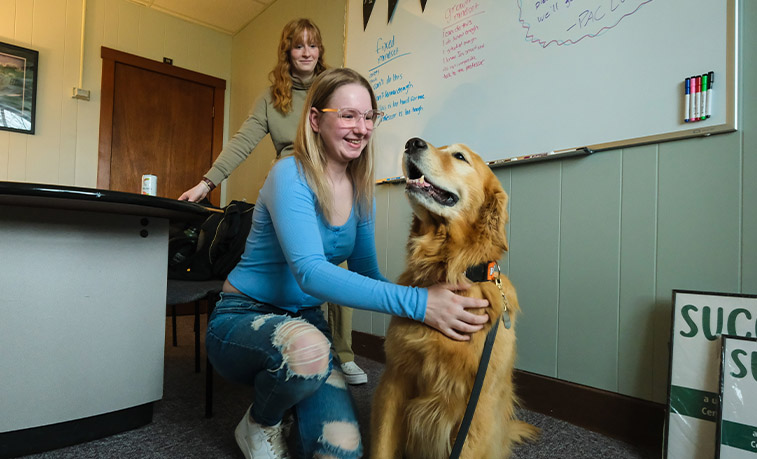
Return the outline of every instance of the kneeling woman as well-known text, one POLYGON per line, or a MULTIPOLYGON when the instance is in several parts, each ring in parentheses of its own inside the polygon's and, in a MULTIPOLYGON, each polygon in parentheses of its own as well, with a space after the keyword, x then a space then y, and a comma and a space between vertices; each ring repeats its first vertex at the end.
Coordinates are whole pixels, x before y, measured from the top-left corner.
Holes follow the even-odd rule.
POLYGON ((243 257, 224 283, 223 293, 209 321, 206 343, 209 357, 216 370, 226 378, 253 386, 253 401, 235 431, 236 440, 246 458, 291 457, 284 438, 290 430, 282 420, 288 411, 293 412, 295 421, 291 434, 292 455, 307 458, 357 458, 363 454, 355 409, 339 366, 330 351, 331 334, 319 306, 326 301, 406 317, 423 322, 454 339, 464 340, 487 320, 487 315, 474 315, 465 309, 486 307, 487 301, 456 295, 454 291, 467 286, 439 285, 426 289, 394 285, 384 278, 378 268, 374 241, 373 152, 371 135, 381 119, 370 83, 351 69, 332 69, 321 74, 313 83, 305 103, 294 146, 294 156, 281 159, 273 167, 260 192, 253 217, 253 224, 243 257), (347 260, 349 271, 337 266, 347 260))

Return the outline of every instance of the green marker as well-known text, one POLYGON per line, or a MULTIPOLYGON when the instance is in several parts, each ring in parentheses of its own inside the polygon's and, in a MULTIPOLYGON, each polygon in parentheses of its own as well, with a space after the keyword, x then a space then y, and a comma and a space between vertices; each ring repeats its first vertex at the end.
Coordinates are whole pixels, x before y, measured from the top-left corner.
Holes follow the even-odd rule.
POLYGON ((702 97, 700 106, 702 107, 699 120, 705 120, 707 117, 706 109, 707 105, 707 92, 708 80, 708 76, 706 73, 702 75, 701 92, 702 97))

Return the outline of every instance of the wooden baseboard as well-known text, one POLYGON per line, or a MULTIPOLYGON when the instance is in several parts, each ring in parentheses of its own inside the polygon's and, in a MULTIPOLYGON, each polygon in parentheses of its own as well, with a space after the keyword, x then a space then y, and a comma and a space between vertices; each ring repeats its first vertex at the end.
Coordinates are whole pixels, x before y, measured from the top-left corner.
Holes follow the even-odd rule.
POLYGON ((523 407, 641 447, 652 452, 662 452, 665 405, 623 395, 525 371, 516 370, 513 377, 517 392, 523 407))
MULTIPOLYGON (((665 405, 598 389, 558 379, 515 369, 514 380, 518 396, 524 408, 556 418, 640 447, 652 452, 662 452, 665 405)), ((385 364, 383 337, 360 332, 353 331, 353 351, 357 354, 385 364)))
POLYGON ((384 337, 352 330, 352 350, 356 354, 384 364, 386 361, 384 351, 384 337))

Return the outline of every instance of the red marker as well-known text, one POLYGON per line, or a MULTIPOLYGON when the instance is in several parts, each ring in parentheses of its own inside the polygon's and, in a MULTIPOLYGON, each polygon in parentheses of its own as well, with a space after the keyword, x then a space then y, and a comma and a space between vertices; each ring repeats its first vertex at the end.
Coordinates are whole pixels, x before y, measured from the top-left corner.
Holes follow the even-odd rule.
POLYGON ((702 92, 701 79, 701 75, 696 77, 696 102, 695 121, 699 121, 701 117, 702 109, 701 90, 702 92))

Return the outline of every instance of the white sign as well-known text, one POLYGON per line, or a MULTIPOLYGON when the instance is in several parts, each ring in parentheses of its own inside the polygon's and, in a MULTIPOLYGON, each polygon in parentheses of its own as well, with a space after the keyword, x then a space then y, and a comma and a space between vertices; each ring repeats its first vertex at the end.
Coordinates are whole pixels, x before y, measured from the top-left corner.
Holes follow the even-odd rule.
POLYGON ((668 416, 665 451, 667 459, 711 459, 715 456, 717 440, 717 421, 719 410, 719 392, 721 343, 720 335, 725 334, 744 337, 757 337, 757 296, 674 290, 673 295, 673 316, 671 336, 672 343, 668 395, 668 416))
POLYGON ((721 391, 721 400, 718 430, 718 458, 723 459, 757 459, 757 339, 733 337, 724 335, 722 346, 721 391))

